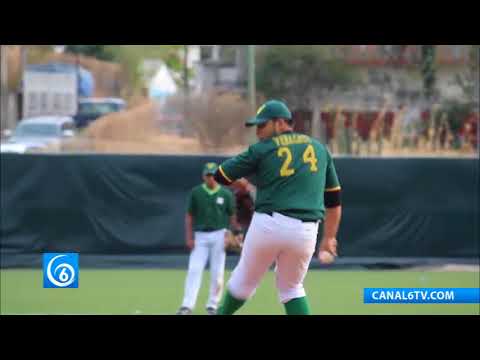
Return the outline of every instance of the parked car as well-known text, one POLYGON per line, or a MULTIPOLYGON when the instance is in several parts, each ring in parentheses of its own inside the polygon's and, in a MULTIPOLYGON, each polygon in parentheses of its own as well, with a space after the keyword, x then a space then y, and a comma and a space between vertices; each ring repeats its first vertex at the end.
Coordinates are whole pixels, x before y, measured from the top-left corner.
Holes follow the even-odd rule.
POLYGON ((121 111, 125 109, 126 105, 125 101, 121 99, 117 98, 84 98, 79 100, 78 109, 77 113, 74 117, 75 123, 78 128, 84 128, 97 119, 110 113, 121 111))
POLYGON ((50 151, 60 151, 62 142, 66 139, 75 136, 75 124, 73 118, 69 117, 47 116, 31 118, 22 120, 11 134, 6 133, 8 139, 0 144, 0 153, 24 153, 41 151, 48 147, 50 151))

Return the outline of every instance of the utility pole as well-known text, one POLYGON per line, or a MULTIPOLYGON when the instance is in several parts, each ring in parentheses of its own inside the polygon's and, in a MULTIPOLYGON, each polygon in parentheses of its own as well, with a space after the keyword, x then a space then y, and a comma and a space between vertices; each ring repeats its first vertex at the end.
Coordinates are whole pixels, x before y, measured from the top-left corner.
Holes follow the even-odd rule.
MULTIPOLYGON (((248 97, 250 108, 252 116, 256 114, 256 90, 255 67, 255 45, 247 45, 247 61, 248 83, 248 97)), ((247 137, 248 143, 253 144, 256 142, 256 136, 254 131, 249 130, 247 137)))
POLYGON ((0 45, 0 72, 0 105, 1 109, 0 112, 1 122, 0 120, 1 128, 1 132, 3 135, 3 131, 9 128, 8 105, 8 73, 7 68, 8 64, 7 57, 7 45, 0 45))
POLYGON ((436 92, 436 45, 422 45, 422 69, 423 81, 424 85, 423 88, 425 97, 430 106, 432 105, 431 103, 436 92))
POLYGON ((184 45, 184 64, 183 68, 184 88, 184 92, 186 97, 190 96, 189 95, 189 87, 188 68, 188 63, 189 47, 188 45, 184 45))
POLYGON ((248 96, 250 105, 253 113, 255 112, 256 108, 256 89, 255 66, 255 45, 247 45, 247 56, 248 78, 248 96))
POLYGON ((189 88, 188 65, 189 45, 184 45, 184 62, 183 67, 184 89, 184 112, 183 129, 182 131, 184 135, 185 133, 188 128, 187 124, 189 124, 189 110, 188 112, 189 104, 189 88))
POLYGON ((18 103, 19 107, 18 105, 19 110, 18 112, 19 116, 19 120, 23 118, 25 114, 24 113, 25 96, 24 89, 25 74, 27 69, 28 57, 28 45, 22 45, 21 48, 21 81, 19 87, 19 96, 20 100, 18 103))
POLYGON ((80 85, 81 81, 80 72, 80 61, 79 54, 77 51, 75 54, 75 67, 76 87, 76 114, 74 115, 77 115, 79 111, 80 103, 80 85))

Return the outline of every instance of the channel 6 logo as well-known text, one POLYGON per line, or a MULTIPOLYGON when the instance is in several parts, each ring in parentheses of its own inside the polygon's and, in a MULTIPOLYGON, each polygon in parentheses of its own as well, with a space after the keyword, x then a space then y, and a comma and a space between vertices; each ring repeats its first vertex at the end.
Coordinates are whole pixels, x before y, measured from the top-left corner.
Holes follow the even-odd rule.
POLYGON ((43 282, 44 288, 78 288, 79 270, 78 261, 80 256, 76 253, 45 253, 43 256, 43 282))

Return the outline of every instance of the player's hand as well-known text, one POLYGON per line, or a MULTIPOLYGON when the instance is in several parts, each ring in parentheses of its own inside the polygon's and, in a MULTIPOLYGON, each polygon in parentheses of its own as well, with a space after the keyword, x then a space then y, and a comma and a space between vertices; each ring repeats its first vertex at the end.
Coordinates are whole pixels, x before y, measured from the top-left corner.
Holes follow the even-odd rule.
POLYGON ((241 178, 235 181, 235 185, 237 185, 244 188, 247 186, 248 182, 245 178, 241 178))
POLYGON ((337 242, 336 238, 332 237, 333 238, 323 238, 320 244, 319 251, 325 251, 329 252, 336 257, 338 256, 337 251, 337 242))
POLYGON ((193 250, 195 246, 195 242, 193 238, 187 238, 186 243, 187 248, 191 251, 193 250))
POLYGON ((249 182, 246 178, 242 178, 237 180, 237 184, 242 188, 247 191, 251 193, 255 188, 253 184, 249 182))
POLYGON ((243 234, 239 234, 235 236, 234 235, 235 244, 240 248, 244 247, 243 246, 244 236, 243 234))
POLYGON ((243 234, 235 235, 230 231, 227 231, 225 235, 225 251, 241 252, 241 251, 243 244, 243 234))

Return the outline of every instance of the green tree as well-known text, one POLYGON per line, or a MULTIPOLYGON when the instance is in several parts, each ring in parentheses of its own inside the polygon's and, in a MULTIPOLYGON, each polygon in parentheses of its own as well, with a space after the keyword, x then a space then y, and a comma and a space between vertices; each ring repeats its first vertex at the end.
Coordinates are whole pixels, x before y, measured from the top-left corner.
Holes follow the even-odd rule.
POLYGON ((422 59, 422 67, 423 85, 423 89, 426 99, 430 101, 436 93, 436 45, 421 45, 422 59))
MULTIPOLYGON (((162 60, 173 74, 178 85, 183 86, 183 80, 182 74, 183 68, 183 45, 109 45, 108 51, 111 52, 118 63, 122 64, 127 74, 131 88, 136 92, 144 86, 141 70, 142 61, 146 59, 155 59, 162 60)), ((193 75, 189 71, 189 76, 193 75)))
MULTIPOLYGON (((129 87, 132 92, 138 92, 145 86, 141 66, 144 59, 155 59, 162 60, 173 74, 175 80, 179 86, 183 86, 184 79, 183 72, 183 51, 184 45, 67 45, 65 49, 66 52, 91 56, 101 60, 112 61, 121 64, 128 79, 129 87)), ((193 72, 189 69, 188 76, 193 76, 193 72)))
POLYGON ((385 56, 394 62, 401 60, 405 55, 407 48, 414 46, 419 46, 421 53, 421 70, 423 81, 423 91, 425 98, 430 102, 436 94, 437 95, 436 87, 437 73, 436 59, 437 53, 437 45, 381 45, 380 47, 385 56))
POLYGON ((86 56, 94 57, 100 60, 107 61, 111 61, 115 60, 115 54, 110 50, 109 45, 66 45, 65 52, 69 53, 78 54, 86 56))
POLYGON ((456 75, 456 82, 462 89, 465 97, 465 101, 469 103, 473 110, 478 104, 478 97, 477 88, 479 72, 480 49, 480 45, 469 45, 469 59, 467 67, 461 72, 456 75))
POLYGON ((356 73, 353 68, 340 62, 329 55, 329 46, 313 45, 274 45, 261 50, 258 55, 256 76, 257 80, 257 89, 267 97, 284 99, 294 106, 301 107, 310 107, 312 99, 320 94, 322 90, 332 90, 336 88, 345 88, 356 81, 356 73))

